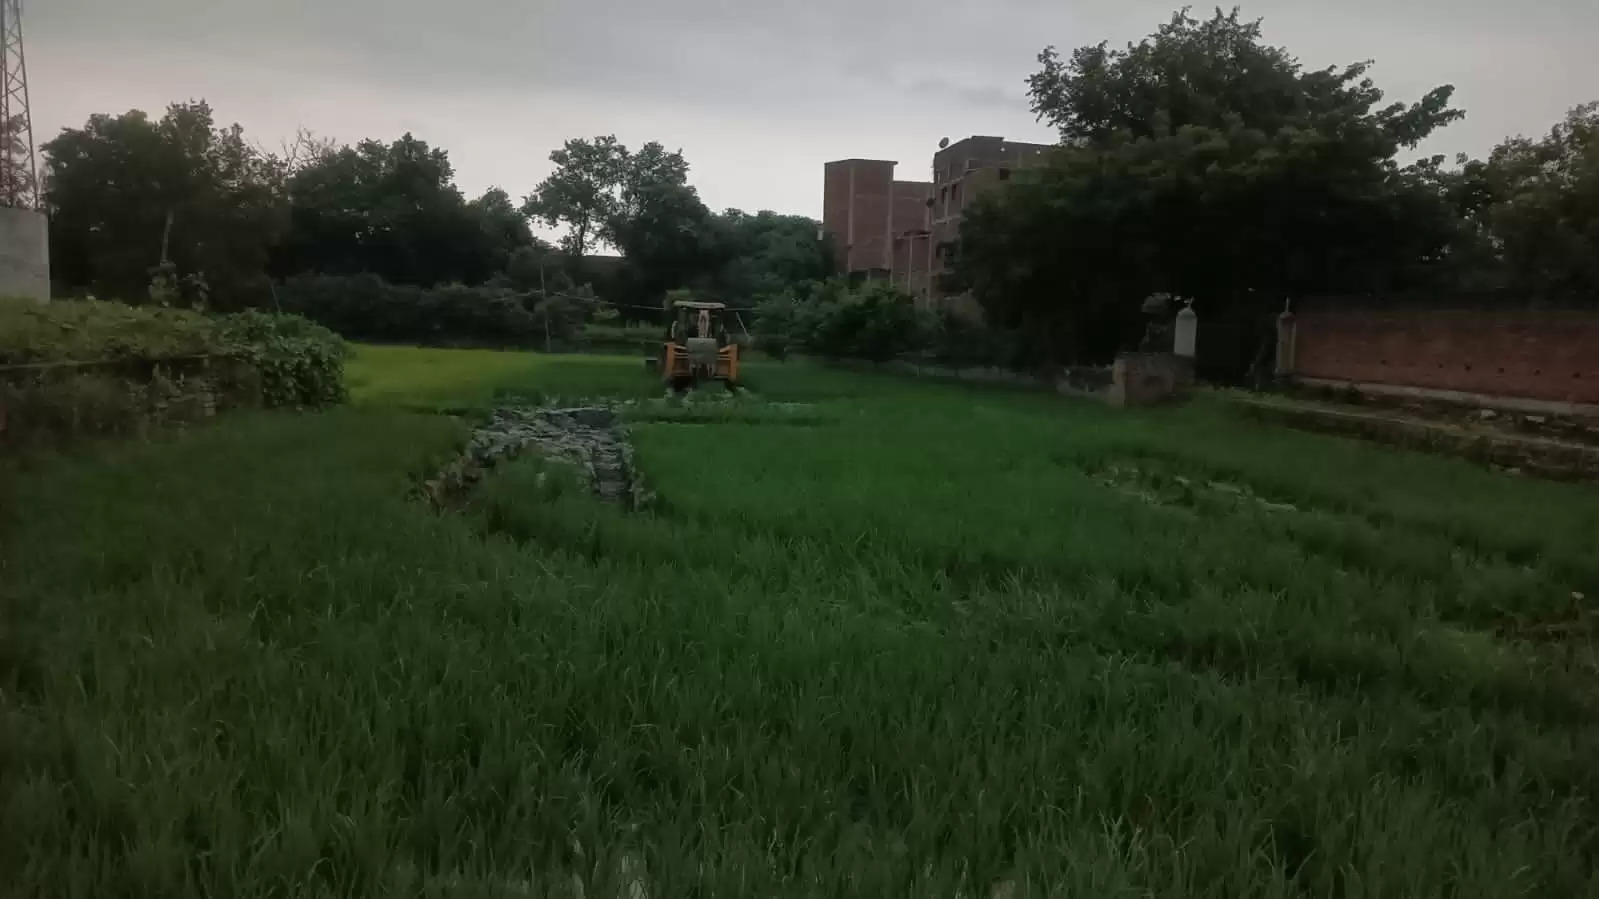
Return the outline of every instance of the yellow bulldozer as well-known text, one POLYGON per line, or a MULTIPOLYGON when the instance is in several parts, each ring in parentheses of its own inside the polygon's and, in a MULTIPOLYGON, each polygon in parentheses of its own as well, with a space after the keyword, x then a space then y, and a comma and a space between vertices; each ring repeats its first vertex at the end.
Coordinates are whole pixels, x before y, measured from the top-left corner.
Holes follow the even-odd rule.
POLYGON ((668 309, 669 323, 659 366, 664 381, 675 391, 697 386, 704 382, 721 381, 731 388, 737 385, 739 374, 739 347, 731 338, 726 323, 727 307, 723 303, 677 300, 668 309))

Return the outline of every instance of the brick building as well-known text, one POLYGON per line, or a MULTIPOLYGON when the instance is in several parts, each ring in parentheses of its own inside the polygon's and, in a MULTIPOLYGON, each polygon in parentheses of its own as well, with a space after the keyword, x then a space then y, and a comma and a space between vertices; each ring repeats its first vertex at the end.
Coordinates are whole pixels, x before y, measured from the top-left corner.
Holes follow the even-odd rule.
POLYGON ((945 297, 939 289, 939 276, 946 271, 955 246, 964 209, 985 190, 1010 178, 1012 170, 1038 162, 1049 145, 1008 142, 1003 137, 973 136, 938 150, 932 160, 932 182, 894 180, 895 161, 847 158, 824 165, 824 228, 833 236, 838 271, 859 279, 884 278, 911 295, 926 308, 950 307, 975 312, 975 306, 959 297, 945 297))

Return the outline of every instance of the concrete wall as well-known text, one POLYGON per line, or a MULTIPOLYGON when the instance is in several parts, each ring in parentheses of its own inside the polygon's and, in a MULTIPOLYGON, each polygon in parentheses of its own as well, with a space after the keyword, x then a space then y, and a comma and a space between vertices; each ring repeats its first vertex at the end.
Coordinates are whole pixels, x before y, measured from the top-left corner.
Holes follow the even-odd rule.
POLYGON ((1111 383, 1107 400, 1111 405, 1121 407, 1150 405, 1185 395, 1194 383, 1193 360, 1170 353, 1124 353, 1118 355, 1112 367, 1111 383))
POLYGON ((1490 396, 1517 397, 1562 403, 1599 404, 1599 311, 1567 310, 1396 309, 1311 307, 1294 311, 1291 365, 1295 377, 1418 388, 1490 396))
POLYGON ((23 298, 46 302, 50 297, 48 234, 48 223, 44 214, 30 210, 0 207, 0 298, 23 298))

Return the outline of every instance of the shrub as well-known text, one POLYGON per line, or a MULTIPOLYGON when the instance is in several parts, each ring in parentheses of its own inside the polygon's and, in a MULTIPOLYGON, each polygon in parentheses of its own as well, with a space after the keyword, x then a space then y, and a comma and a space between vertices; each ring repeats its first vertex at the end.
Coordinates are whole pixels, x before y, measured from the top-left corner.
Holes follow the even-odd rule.
POLYGON ((96 301, 62 301, 45 304, 0 299, 0 366, 65 362, 103 362, 210 355, 224 352, 226 347, 217 334, 213 320, 197 311, 96 301))
POLYGON ((215 319, 195 311, 88 301, 65 301, 42 305, 0 302, 0 439, 7 443, 36 442, 55 438, 132 433, 148 422, 184 422, 208 417, 218 410, 241 406, 319 406, 343 400, 344 343, 333 333, 302 318, 250 312, 215 319))
POLYGON ((281 310, 304 316, 350 339, 438 346, 536 347, 545 344, 547 323, 549 339, 569 342, 580 327, 586 312, 581 303, 555 296, 541 303, 538 292, 521 292, 505 286, 466 287, 455 285, 427 288, 390 284, 372 274, 350 276, 310 275, 291 278, 277 290, 281 310))
POLYGON ((333 332, 300 316, 267 314, 253 310, 222 317, 217 324, 218 330, 237 356, 249 362, 257 373, 261 403, 268 407, 315 407, 343 402, 347 397, 343 376, 343 365, 348 353, 343 340, 333 332))
POLYGON ((757 345, 778 359, 793 350, 802 350, 833 358, 858 358, 881 362, 926 348, 934 321, 928 313, 916 309, 909 297, 878 281, 853 290, 840 291, 826 287, 812 291, 808 299, 786 296, 771 300, 759 306, 757 345))
POLYGON ((810 285, 796 292, 769 299, 759 305, 756 316, 757 346, 773 358, 784 359, 790 352, 803 351, 831 358, 851 358, 881 361, 906 357, 924 359, 955 368, 979 366, 1025 370, 1039 361, 1027 351, 1028 344, 1013 332, 989 328, 947 312, 935 313, 917 309, 911 299, 884 283, 876 282, 853 288, 838 279, 810 285))

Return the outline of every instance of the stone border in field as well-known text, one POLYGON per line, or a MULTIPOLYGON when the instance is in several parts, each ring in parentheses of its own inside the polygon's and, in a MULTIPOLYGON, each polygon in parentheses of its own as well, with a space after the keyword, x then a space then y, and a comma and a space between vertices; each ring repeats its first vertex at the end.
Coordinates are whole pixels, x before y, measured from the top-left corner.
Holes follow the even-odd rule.
POLYGON ((635 467, 632 447, 615 409, 601 404, 570 407, 504 407, 494 410, 488 421, 475 428, 463 453, 423 487, 436 505, 453 505, 499 463, 531 451, 572 466, 584 475, 598 499, 632 510, 646 505, 651 497, 635 467))
POLYGON ((1095 401, 1117 408, 1144 406, 1185 398, 1195 383, 1193 360, 1169 353, 1128 353, 1119 354, 1112 366, 1077 366, 1060 369, 1053 375, 1024 373, 1002 368, 986 367, 957 368, 908 360, 894 360, 878 363, 847 359, 819 359, 823 363, 853 370, 885 372, 897 374, 1048 391, 1095 401))
POLYGON ((1400 415, 1350 410, 1285 399, 1231 397, 1230 401, 1249 417, 1299 429, 1355 437, 1404 448, 1454 455, 1514 473, 1525 473, 1558 480, 1599 480, 1599 447, 1574 442, 1503 432, 1479 431, 1400 415))

